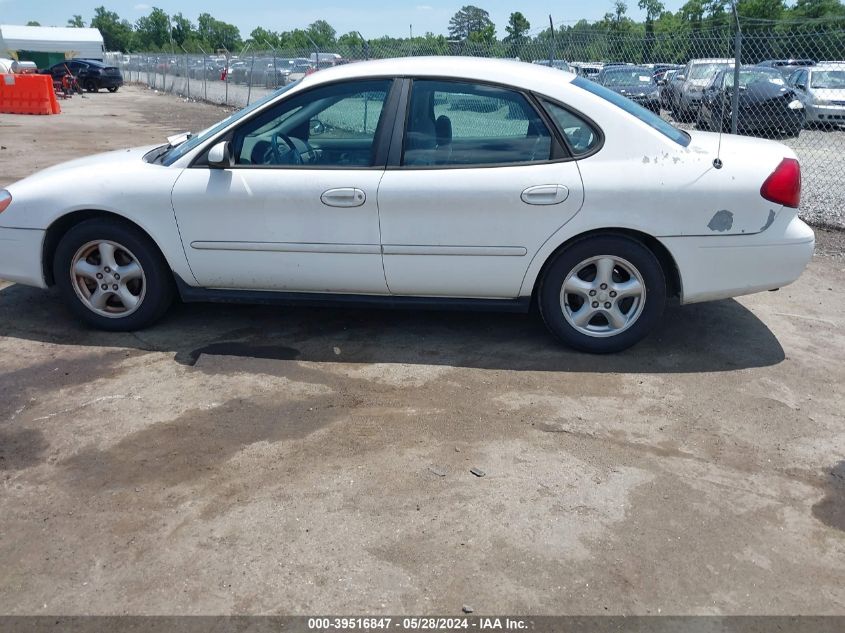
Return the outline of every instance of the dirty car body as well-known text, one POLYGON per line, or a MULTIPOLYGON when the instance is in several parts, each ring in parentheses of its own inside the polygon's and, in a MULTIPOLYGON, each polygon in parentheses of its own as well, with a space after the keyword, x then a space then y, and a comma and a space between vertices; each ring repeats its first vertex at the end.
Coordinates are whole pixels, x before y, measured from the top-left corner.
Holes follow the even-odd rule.
POLYGON ((536 300, 548 328, 565 343, 590 352, 615 352, 639 341, 658 324, 667 296, 676 294, 687 304, 783 287, 801 275, 813 252, 814 234, 797 216, 800 175, 793 150, 772 141, 724 135, 705 132, 682 132, 626 98, 573 74, 519 62, 457 58, 416 58, 362 63, 328 69, 293 84, 187 140, 89 157, 47 169, 12 185, 0 197, 0 277, 41 288, 56 284, 73 313, 94 326, 112 330, 139 329, 162 317, 176 292, 187 301, 260 301, 525 310, 536 300), (96 174, 100 187, 74 187, 96 174))

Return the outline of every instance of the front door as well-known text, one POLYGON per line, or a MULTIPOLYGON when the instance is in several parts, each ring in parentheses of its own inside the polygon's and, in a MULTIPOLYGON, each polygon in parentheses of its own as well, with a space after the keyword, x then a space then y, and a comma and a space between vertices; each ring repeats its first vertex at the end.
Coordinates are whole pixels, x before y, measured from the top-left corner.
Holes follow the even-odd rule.
POLYGON ((445 80, 414 80, 411 91, 401 164, 386 171, 379 190, 379 200, 385 273, 391 294, 403 295, 506 299, 517 297, 530 262, 545 241, 580 209, 583 201, 583 188, 577 163, 557 154, 558 141, 527 95, 513 90, 492 86, 445 80))
POLYGON ((373 80, 332 84, 295 94, 238 126, 229 137, 233 163, 230 169, 216 169, 198 165, 184 170, 173 189, 172 200, 185 251, 196 280, 205 288, 380 294, 388 293, 381 259, 377 190, 384 169, 374 165, 375 143, 391 80, 373 80))

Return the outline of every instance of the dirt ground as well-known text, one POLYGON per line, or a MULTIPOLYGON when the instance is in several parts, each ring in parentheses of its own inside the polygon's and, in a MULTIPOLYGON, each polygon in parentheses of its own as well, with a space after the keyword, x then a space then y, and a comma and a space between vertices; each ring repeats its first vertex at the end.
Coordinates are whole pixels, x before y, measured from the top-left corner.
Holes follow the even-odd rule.
MULTIPOLYGON (((53 293, 0 282, 0 609, 5 614, 337 614, 422 613, 459 614, 464 604, 481 614, 845 614, 845 269, 842 234, 823 232, 817 256, 799 282, 779 292, 669 310, 658 333, 627 353, 605 357, 583 356, 554 344, 535 316, 180 305, 157 327, 137 334, 108 334, 85 329, 74 322, 53 293)), ((179 130, 200 128, 221 117, 222 109, 130 88, 73 99, 58 117, 0 117, 0 184, 80 154, 155 141, 179 130)))

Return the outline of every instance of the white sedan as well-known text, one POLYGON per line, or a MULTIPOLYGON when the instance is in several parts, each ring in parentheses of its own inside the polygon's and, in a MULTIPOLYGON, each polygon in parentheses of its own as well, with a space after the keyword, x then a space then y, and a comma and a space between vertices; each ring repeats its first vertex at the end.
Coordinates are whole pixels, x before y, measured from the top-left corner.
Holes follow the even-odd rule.
POLYGON ((779 288, 796 280, 812 257, 815 235, 798 217, 800 169, 793 150, 772 141, 702 132, 682 132, 634 103, 586 79, 538 65, 484 59, 439 57, 385 60, 335 67, 306 77, 197 134, 170 139, 170 143, 88 157, 42 171, 0 191, 0 278, 39 287, 57 286, 72 311, 92 326, 110 330, 136 330, 159 320, 177 295, 184 301, 231 301, 419 307, 457 307, 527 311, 534 300, 551 332, 570 346, 590 352, 620 351, 640 340, 659 323, 668 296, 692 303, 779 288))

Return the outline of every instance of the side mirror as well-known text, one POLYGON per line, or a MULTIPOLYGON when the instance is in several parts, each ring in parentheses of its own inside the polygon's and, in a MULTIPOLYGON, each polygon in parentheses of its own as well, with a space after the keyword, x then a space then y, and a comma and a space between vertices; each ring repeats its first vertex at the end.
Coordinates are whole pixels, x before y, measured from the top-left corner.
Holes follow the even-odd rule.
POLYGON ((685 80, 686 79, 685 75, 681 74, 677 74, 679 75, 675 75, 674 79, 681 81, 685 80))
POLYGON ((210 167, 224 169, 232 166, 232 158, 230 152, 230 145, 228 141, 222 141, 213 146, 208 153, 207 161, 210 167))
POLYGON ((806 85, 802 83, 797 83, 796 82, 795 87, 802 90, 806 90, 806 85))
POLYGON ((660 86, 664 86, 668 83, 667 82, 665 79, 661 79, 657 81, 657 85, 660 86))

